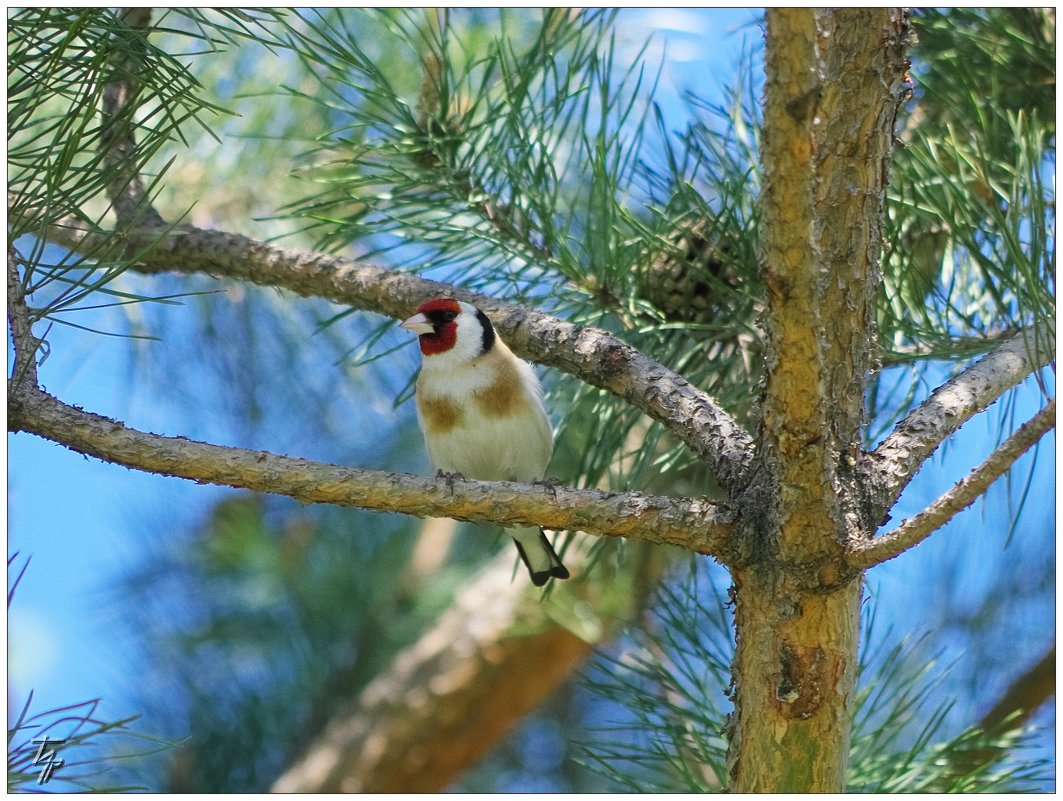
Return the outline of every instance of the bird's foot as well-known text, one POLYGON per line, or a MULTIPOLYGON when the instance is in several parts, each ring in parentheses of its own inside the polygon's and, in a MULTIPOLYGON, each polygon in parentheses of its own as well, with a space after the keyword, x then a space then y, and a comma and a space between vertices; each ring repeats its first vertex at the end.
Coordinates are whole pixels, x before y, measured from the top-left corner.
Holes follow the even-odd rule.
POLYGON ((449 489, 453 492, 453 486, 455 481, 464 481, 465 479, 462 473, 456 471, 454 472, 446 472, 441 469, 437 470, 436 478, 442 478, 446 480, 446 483, 449 489))
POLYGON ((553 477, 544 477, 543 479, 532 482, 533 484, 542 486, 551 493, 552 497, 556 502, 557 496, 557 488, 562 485, 561 480, 553 477))

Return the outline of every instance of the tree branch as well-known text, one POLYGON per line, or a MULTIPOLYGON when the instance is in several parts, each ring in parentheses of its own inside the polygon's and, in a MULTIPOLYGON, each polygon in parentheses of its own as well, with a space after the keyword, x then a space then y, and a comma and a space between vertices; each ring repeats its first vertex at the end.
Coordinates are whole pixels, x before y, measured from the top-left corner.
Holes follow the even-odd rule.
MULTIPOLYGON (((103 132, 101 139, 105 164, 114 174, 106 186, 120 228, 141 225, 156 227, 164 225, 163 219, 154 208, 146 194, 142 180, 137 170, 136 145, 133 118, 139 98, 139 82, 136 77, 141 66, 139 60, 122 49, 123 57, 116 56, 112 65, 114 72, 119 78, 106 84, 103 93, 103 132)), ((151 9, 140 7, 122 9, 119 16, 141 40, 146 36, 151 24, 151 9)))
POLYGON ((136 431, 110 419, 69 406, 38 389, 9 385, 9 430, 34 433, 85 454, 131 468, 213 484, 285 495, 305 503, 326 503, 421 516, 444 516, 503 525, 536 524, 555 530, 568 529, 672 545, 719 557, 731 522, 728 512, 701 499, 677 499, 633 493, 617 493, 505 482, 453 481, 335 466, 256 451, 219 446, 136 431))
POLYGON ((967 507, 981 495, 1048 431, 1055 426, 1055 402, 1053 398, 1041 411, 1019 429, 991 454, 989 458, 940 498, 913 518, 905 521, 894 531, 875 540, 856 546, 847 557, 847 564, 854 569, 864 570, 893 558, 917 545, 967 507))
POLYGON ((1021 332, 934 391, 928 399, 910 413, 873 452, 864 455, 865 483, 871 488, 874 519, 882 519, 918 470, 942 442, 973 416, 988 407, 1007 390, 1054 359, 1054 341, 1047 331, 1036 327, 1032 332, 1021 332))
MULTIPOLYGON (((475 304, 487 313, 515 353, 568 373, 623 398, 665 426, 690 447, 734 498, 745 486, 743 475, 752 458, 752 440, 748 433, 709 396, 672 371, 601 329, 575 325, 542 313, 408 273, 383 269, 368 263, 261 242, 241 235, 182 226, 151 247, 135 269, 147 274, 171 271, 186 274, 205 273, 289 290, 303 296, 317 296, 342 304, 402 319, 425 300, 446 294, 475 304)), ((72 219, 52 228, 53 242, 81 251, 108 234, 90 231, 72 219)), ((130 247, 147 244, 162 233, 159 229, 145 229, 130 237, 130 247)))
POLYGON ((645 590, 640 592, 637 571, 649 571, 655 581, 666 561, 658 548, 648 554, 651 565, 636 560, 635 569, 608 581, 568 582, 544 597, 512 581, 513 556, 501 553, 462 588, 450 606, 416 642, 399 653, 365 688, 354 702, 338 710, 328 725, 274 784, 273 792, 443 792, 467 769, 498 743, 512 727, 560 685, 614 628, 647 601, 645 590), (592 625, 577 628, 576 619, 592 625))
POLYGON ((1021 730, 1024 724, 1048 698, 1055 694, 1055 672, 1056 656, 1054 643, 1046 653, 1012 682, 997 702, 981 719, 977 725, 985 735, 973 741, 972 748, 956 750, 950 757, 952 772, 954 776, 969 776, 1007 755, 1009 751, 1005 744, 1021 730))
POLYGON ((14 362, 11 380, 16 387, 22 386, 24 381, 36 388, 38 384, 36 357, 38 342, 33 335, 29 312, 25 300, 25 294, 18 270, 18 257, 13 245, 9 242, 7 261, 7 297, 9 325, 14 353, 14 362))

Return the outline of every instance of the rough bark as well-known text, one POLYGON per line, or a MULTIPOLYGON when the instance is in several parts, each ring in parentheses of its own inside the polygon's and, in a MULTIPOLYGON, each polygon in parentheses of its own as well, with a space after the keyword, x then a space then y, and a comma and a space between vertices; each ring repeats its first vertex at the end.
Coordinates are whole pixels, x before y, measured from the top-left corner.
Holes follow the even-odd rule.
POLYGON ((988 407, 1004 393, 1050 362, 1055 356, 1054 333, 1041 327, 1028 332, 1021 332, 935 390, 930 397, 906 416, 871 454, 865 454, 863 467, 871 501, 871 514, 878 523, 894 504, 920 467, 942 443, 967 421, 988 407))
POLYGON ((768 373, 751 485, 742 504, 750 547, 747 563, 735 566, 737 648, 733 668, 735 711, 731 724, 730 767, 733 792, 839 792, 844 786, 857 651, 861 579, 837 572, 837 560, 851 542, 867 537, 873 529, 862 514, 857 475, 864 383, 872 346, 870 297, 878 277, 883 196, 892 142, 892 125, 905 85, 906 14, 885 10, 800 10, 768 10, 763 160, 764 167, 762 268, 769 298, 766 319, 768 373))
POLYGON ((989 456, 982 464, 940 498, 911 519, 903 521, 899 528, 880 538, 857 544, 848 556, 848 564, 853 568, 866 569, 906 552, 920 543, 980 497, 993 483, 1010 469, 1017 459, 1021 456, 1055 426, 1055 402, 1053 398, 1037 415, 1021 427, 989 456))
MULTIPOLYGON (((424 300, 440 296, 456 297, 482 307, 515 354, 561 370, 622 397, 673 432, 705 462, 725 487, 739 488, 751 455, 751 436, 710 397, 681 376, 603 330, 568 323, 550 315, 407 273, 384 269, 372 264, 263 242, 227 232, 182 227, 171 232, 147 228, 127 237, 129 253, 144 253, 132 268, 147 274, 172 271, 187 274, 205 273, 277 288, 403 319, 424 300)), ((88 231, 77 220, 52 229, 56 242, 78 250, 100 245, 100 233, 88 231)))
POLYGON ((326 503, 423 516, 444 515, 457 519, 506 525, 535 524, 559 530, 571 529, 679 545, 700 552, 718 554, 731 521, 729 513, 702 499, 673 499, 636 493, 615 493, 596 490, 576 490, 559 486, 440 479, 342 467, 256 451, 225 447, 137 431, 122 423, 66 405, 35 387, 8 385, 8 430, 33 433, 89 455, 131 468, 208 483, 285 495, 306 503, 326 503))

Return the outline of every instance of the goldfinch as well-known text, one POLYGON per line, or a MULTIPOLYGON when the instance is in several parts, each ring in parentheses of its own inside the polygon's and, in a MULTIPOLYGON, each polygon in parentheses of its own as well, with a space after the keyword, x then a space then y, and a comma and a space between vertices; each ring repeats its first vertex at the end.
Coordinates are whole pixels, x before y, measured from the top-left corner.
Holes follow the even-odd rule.
MULTIPOLYGON (((530 365, 517 358, 498 336, 489 318, 472 304, 441 297, 422 304, 413 315, 401 323, 402 328, 418 333, 423 365, 416 384, 416 409, 429 456, 437 470, 477 480, 536 481, 542 479, 553 450, 553 434, 544 406, 540 384, 530 365)), ((540 527, 517 527, 508 529, 536 587, 552 578, 567 579, 569 574, 540 527)))

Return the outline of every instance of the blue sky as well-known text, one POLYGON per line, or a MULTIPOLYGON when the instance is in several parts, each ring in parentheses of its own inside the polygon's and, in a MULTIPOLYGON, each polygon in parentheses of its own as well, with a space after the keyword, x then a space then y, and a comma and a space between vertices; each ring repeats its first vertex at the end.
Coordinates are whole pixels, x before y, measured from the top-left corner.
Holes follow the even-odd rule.
MULTIPOLYGON (((161 519, 179 533, 190 529, 208 502, 224 495, 225 490, 132 471, 84 457, 34 436, 8 435, 8 549, 21 555, 8 579, 31 557, 8 614, 8 710, 20 708, 29 690, 34 691, 34 712, 103 696, 100 716, 109 720, 139 711, 123 693, 131 663, 120 650, 129 640, 113 637, 120 609, 112 595, 120 578, 143 559, 144 536, 159 536, 161 519)), ((956 597, 979 597, 992 588, 1001 558, 1055 558, 1043 552, 1044 526, 1054 525, 1054 471, 1041 469, 1009 554, 1001 551, 1000 511, 1009 502, 1003 481, 994 487, 987 502, 980 502, 918 550, 873 571, 869 581, 888 625, 917 627, 922 601, 933 604, 936 572, 961 552, 969 554, 949 591, 956 597)), ((40 370, 44 388, 65 401, 157 433, 202 437, 205 429, 218 444, 231 444, 233 435, 204 420, 191 420, 171 409, 165 389, 138 381, 138 368, 126 341, 56 326, 50 333, 51 354, 40 370)), ((620 18, 633 43, 647 30, 658 31, 648 61, 666 58, 660 93, 662 100, 690 86, 705 94, 727 82, 743 49, 760 45, 760 30, 747 24, 756 16, 755 10, 631 9, 620 18), (707 52, 705 39, 719 44, 707 52)), ((947 448, 947 459, 937 455, 906 492, 893 516, 896 524, 941 494, 991 452, 997 427, 992 416, 970 422, 947 448)), ((1017 403, 1016 420, 1026 421, 1038 407, 1036 389, 1028 382, 1017 403)), ((101 310, 77 317, 80 324, 121 330, 113 312, 101 310)), ((1039 461, 1055 464, 1054 434, 1044 439, 1039 461)), ((1040 620, 1016 621, 1017 631, 1034 631, 1040 620)), ((665 102, 665 112, 681 119, 675 100, 665 102)), ((1015 474, 1024 477, 1031 457, 1027 456, 1015 474)))

